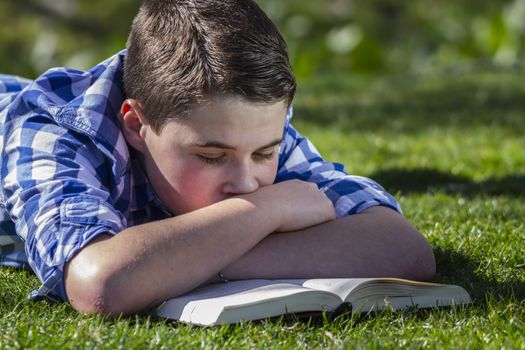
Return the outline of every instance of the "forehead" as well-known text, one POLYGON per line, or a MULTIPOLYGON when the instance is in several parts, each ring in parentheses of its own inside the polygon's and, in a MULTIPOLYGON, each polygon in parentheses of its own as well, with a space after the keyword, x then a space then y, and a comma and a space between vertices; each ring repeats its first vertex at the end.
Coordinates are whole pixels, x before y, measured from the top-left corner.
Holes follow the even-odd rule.
POLYGON ((237 147, 249 147, 267 143, 282 137, 288 106, 285 101, 274 103, 255 103, 236 98, 221 98, 215 99, 204 106, 199 107, 191 111, 188 119, 169 122, 164 131, 172 135, 177 134, 179 140, 183 142, 204 142, 215 141, 225 143, 237 147))

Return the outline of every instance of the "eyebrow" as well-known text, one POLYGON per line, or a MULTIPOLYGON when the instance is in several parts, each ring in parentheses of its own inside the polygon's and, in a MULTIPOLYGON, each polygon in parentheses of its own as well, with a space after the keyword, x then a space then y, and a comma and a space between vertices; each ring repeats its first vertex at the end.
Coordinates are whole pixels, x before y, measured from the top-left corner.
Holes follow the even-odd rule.
MULTIPOLYGON (((204 144, 195 144, 195 146, 202 148, 215 148, 229 150, 235 150, 237 149, 233 146, 216 141, 209 141, 204 144)), ((273 141, 257 149, 257 150, 261 150, 273 147, 280 144, 283 140, 283 138, 281 138, 273 141)))

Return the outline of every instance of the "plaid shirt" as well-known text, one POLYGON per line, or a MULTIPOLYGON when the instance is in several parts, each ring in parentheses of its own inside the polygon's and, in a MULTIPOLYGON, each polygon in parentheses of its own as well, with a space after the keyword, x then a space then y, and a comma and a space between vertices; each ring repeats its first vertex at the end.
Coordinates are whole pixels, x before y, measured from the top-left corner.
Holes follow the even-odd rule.
MULTIPOLYGON (((122 80, 125 50, 117 54, 86 72, 63 68, 51 69, 34 81, 0 74, 0 221, 0 265, 31 268, 43 283, 39 289, 31 293, 30 298, 44 297, 56 300, 67 300, 63 280, 64 264, 93 238, 102 233, 116 234, 127 227, 169 217, 170 213, 158 199, 149 183, 134 151, 128 147, 119 128, 119 109, 124 98, 122 80)), ((338 217, 354 214, 374 205, 383 205, 401 211, 395 199, 376 183, 366 178, 347 175, 342 165, 324 161, 313 145, 290 125, 293 111, 289 109, 279 156, 279 167, 276 182, 293 179, 315 182, 334 204, 338 217)))

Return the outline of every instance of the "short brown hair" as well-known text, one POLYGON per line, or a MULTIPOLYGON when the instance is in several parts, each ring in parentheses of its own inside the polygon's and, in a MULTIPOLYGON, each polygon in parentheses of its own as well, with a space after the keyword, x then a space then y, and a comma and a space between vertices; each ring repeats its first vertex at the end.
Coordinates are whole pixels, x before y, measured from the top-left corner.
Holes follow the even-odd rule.
POLYGON ((216 96, 240 96, 250 102, 273 103, 283 101, 291 103, 295 93, 296 81, 289 63, 286 43, 270 19, 252 0, 145 0, 133 22, 127 45, 127 52, 124 69, 124 89, 127 97, 141 101, 145 116, 156 132, 160 133, 166 122, 174 118, 185 118, 190 110, 216 96))

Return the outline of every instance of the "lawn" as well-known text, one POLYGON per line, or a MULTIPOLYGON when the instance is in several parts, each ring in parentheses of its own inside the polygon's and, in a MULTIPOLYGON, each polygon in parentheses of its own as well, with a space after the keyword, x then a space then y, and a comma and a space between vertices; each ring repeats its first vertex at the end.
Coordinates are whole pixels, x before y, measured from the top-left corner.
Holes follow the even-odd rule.
POLYGON ((370 177, 378 181, 399 199, 405 215, 429 240, 435 251, 438 269, 435 281, 463 285, 473 297, 473 304, 468 307, 398 313, 384 312, 367 316, 341 317, 331 321, 324 317, 308 320, 284 319, 210 328, 199 328, 136 316, 112 321, 95 316, 79 316, 68 304, 54 305, 24 301, 28 293, 40 284, 30 272, 0 268, 0 349, 130 348, 203 349, 242 348, 281 349, 324 348, 329 349, 403 347, 414 348, 525 349, 525 165, 525 91, 523 67, 503 69, 466 65, 416 76, 391 76, 374 79, 356 76, 328 77, 311 82, 302 82, 295 105, 295 126, 315 143, 326 158, 346 164, 349 172, 370 177))

